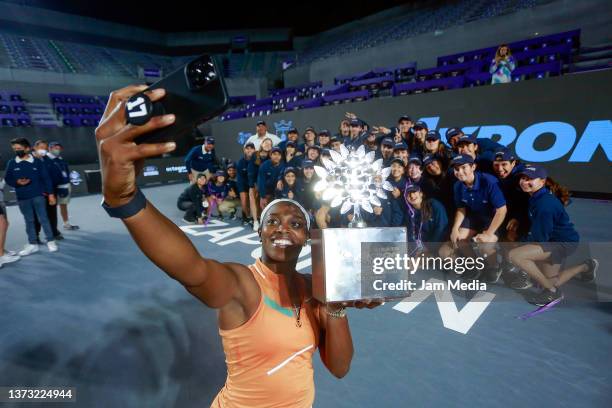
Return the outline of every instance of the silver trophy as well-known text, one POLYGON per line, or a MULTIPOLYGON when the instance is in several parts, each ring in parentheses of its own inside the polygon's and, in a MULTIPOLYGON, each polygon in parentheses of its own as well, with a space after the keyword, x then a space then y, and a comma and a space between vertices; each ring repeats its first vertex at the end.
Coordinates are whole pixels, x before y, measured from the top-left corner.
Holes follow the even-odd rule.
POLYGON ((405 227, 381 228, 368 228, 362 216, 362 211, 373 213, 373 208, 381 205, 381 199, 387 199, 387 192, 393 191, 393 186, 386 180, 390 173, 390 168, 384 168, 382 159, 374 160, 375 152, 365 153, 364 146, 350 152, 343 144, 340 152, 330 151, 332 160, 322 157, 322 162, 325 167, 315 166, 315 171, 320 178, 313 190, 322 194, 322 200, 329 202, 332 208, 341 206, 340 213, 345 214, 352 210, 353 216, 348 228, 338 228, 314 230, 311 237, 313 282, 313 297, 324 303, 331 302, 350 301, 374 298, 383 298, 387 299, 407 296, 407 292, 394 292, 376 291, 371 288, 373 280, 392 280, 401 278, 396 271, 378 276, 373 275, 369 263, 371 257, 378 254, 386 253, 392 256, 397 253, 405 252, 406 240, 406 231, 405 227))

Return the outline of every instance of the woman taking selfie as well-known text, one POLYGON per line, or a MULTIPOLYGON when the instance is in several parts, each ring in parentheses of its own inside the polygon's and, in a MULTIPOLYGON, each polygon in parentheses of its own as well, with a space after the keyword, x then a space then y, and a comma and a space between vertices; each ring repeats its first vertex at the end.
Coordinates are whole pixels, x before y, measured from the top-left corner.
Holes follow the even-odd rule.
MULTIPOLYGON (((174 151, 176 143, 143 144, 137 145, 133 142, 137 136, 171 125, 176 117, 172 114, 155 117, 141 127, 126 124, 124 105, 129 97, 145 90, 147 86, 130 86, 112 93, 96 134, 103 179, 104 208, 114 217, 121 218, 140 249, 152 262, 181 284, 193 295, 209 307, 218 309, 218 324, 228 367, 227 382, 213 402, 212 407, 311 407, 314 399, 314 389, 312 357, 317 346, 323 362, 330 372, 340 378, 347 374, 353 354, 353 346, 345 310, 341 304, 322 305, 312 298, 310 280, 295 270, 298 257, 309 236, 310 220, 302 206, 293 200, 275 200, 262 211, 259 233, 262 244, 262 257, 250 266, 234 263, 224 263, 201 256, 186 235, 173 223, 148 202, 136 185, 136 179, 145 159, 174 151)), ((166 94, 162 88, 146 93, 152 101, 160 100, 166 94)), ((357 307, 373 307, 381 303, 356 303, 357 307)))
POLYGON ((492 75, 491 84, 508 83, 512 81, 511 73, 516 67, 515 61, 508 46, 506 45, 501 45, 497 50, 494 58, 491 63, 489 71, 492 75))

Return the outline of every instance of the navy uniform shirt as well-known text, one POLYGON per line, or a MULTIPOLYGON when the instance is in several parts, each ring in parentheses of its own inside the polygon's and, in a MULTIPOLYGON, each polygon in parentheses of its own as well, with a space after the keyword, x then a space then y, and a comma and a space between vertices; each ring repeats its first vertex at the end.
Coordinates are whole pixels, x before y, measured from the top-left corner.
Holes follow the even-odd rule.
POLYGON ((466 208, 467 212, 466 217, 473 219, 477 219, 481 221, 483 225, 488 225, 494 216, 496 210, 506 205, 506 201, 496 178, 490 175, 476 171, 474 174, 475 178, 474 183, 470 189, 462 182, 458 181, 454 187, 454 196, 456 208, 466 208))
POLYGON ((262 198, 266 195, 273 195, 276 188, 276 182, 280 179, 285 166, 282 160, 278 165, 273 165, 272 160, 268 160, 261 164, 259 168, 257 179, 257 185, 259 193, 262 198))
POLYGON ((289 186, 285 181, 283 184, 283 188, 281 189, 276 188, 275 190, 274 197, 277 199, 286 198, 290 198, 295 200, 297 197, 297 181, 293 186, 289 186), (288 197, 290 192, 292 193, 292 197, 288 197))
POLYGON ((199 145, 192 148, 185 158, 185 162, 188 173, 192 170, 199 172, 203 172, 207 170, 213 173, 218 169, 218 163, 214 148, 209 152, 205 151, 203 146, 199 145))
POLYGON ((530 242, 579 242, 579 235, 570 221, 569 217, 563 205, 559 199, 550 192, 547 188, 543 187, 531 196, 529 200, 529 217, 531 224, 527 239, 530 242))
POLYGON ((438 200, 430 199, 431 214, 427 220, 422 220, 422 211, 415 208, 410 211, 407 217, 408 242, 415 242, 417 241, 437 243, 444 242, 448 239, 448 226, 449 222, 445 208, 438 200))
POLYGON ((248 192, 249 185, 248 178, 248 169, 249 161, 244 156, 236 163, 237 177, 236 181, 238 192, 248 192))
POLYGON ((315 173, 310 181, 306 181, 303 177, 296 180, 297 187, 296 188, 296 196, 294 199, 300 203, 307 211, 314 214, 314 211, 318 209, 320 206, 315 197, 314 186, 319 180, 315 173))
POLYGON ((43 161, 31 156, 27 159, 14 158, 8 161, 4 177, 6 184, 15 188, 17 200, 25 200, 30 199, 47 194, 54 194, 54 189, 47 168, 43 161), (21 178, 26 178, 30 180, 28 184, 23 186, 17 185, 17 180, 21 178))
POLYGON ((504 179, 499 179, 499 184, 507 202, 508 212, 507 219, 517 219, 521 226, 521 230, 528 231, 528 229, 524 228, 529 222, 528 211, 529 195, 521 190, 519 183, 519 174, 525 166, 521 163, 519 163, 514 168, 510 174, 504 179))

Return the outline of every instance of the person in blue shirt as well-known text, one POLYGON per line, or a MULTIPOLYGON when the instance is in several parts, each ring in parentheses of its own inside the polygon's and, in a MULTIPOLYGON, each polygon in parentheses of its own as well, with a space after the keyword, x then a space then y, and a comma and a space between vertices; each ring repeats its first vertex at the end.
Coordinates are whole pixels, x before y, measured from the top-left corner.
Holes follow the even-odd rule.
POLYGON ((436 155, 442 162, 444 168, 447 168, 449 163, 452 158, 451 152, 441 140, 441 136, 437 130, 431 130, 426 134, 425 139, 425 143, 423 151, 423 155, 436 155))
POLYGON ((529 195, 522 190, 519 185, 519 174, 524 169, 524 165, 518 161, 512 152, 509 149, 505 148, 494 153, 493 170, 495 175, 499 181, 499 185, 506 199, 508 210, 508 214, 502 227, 503 235, 503 240, 509 242, 515 242, 524 238, 529 230, 528 205, 529 195))
MULTIPOLYGON (((53 161, 48 157, 49 145, 47 141, 43 139, 35 141, 32 154, 35 158, 41 160, 45 165, 52 184, 53 192, 57 201, 58 195, 58 187, 64 180, 63 176, 60 169, 54 165, 53 161)), ((48 201, 46 205, 47 215, 55 240, 63 240, 64 238, 57 228, 58 219, 57 204, 50 205, 48 201)), ((35 226, 37 241, 42 227, 35 215, 35 226)))
POLYGON ((315 163, 315 165, 321 165, 320 162, 321 149, 318 145, 314 145, 306 148, 306 151, 305 155, 304 160, 309 160, 315 163))
MULTIPOLYGON (((404 215, 398 204, 397 200, 396 200, 389 195, 385 199, 379 198, 381 205, 379 206, 373 206, 373 212, 371 213, 361 209, 360 213, 363 220, 367 225, 369 227, 393 227, 402 226, 404 215)), ((345 216, 348 222, 352 221, 353 215, 351 211, 345 216)))
MULTIPOLYGON (((553 190, 563 191, 556 183, 550 183, 545 167, 536 165, 526 165, 520 172, 520 188, 529 195, 529 217, 531 224, 527 239, 528 244, 512 249, 509 254, 510 262, 518 267, 542 286, 543 290, 538 293, 528 295, 526 300, 541 307, 564 298, 559 287, 579 274, 582 281, 594 281, 599 263, 596 259, 589 259, 580 265, 561 270, 564 260, 576 250, 579 242, 579 235, 571 222, 562 202, 547 186, 547 181, 553 190)), ((531 286, 529 280, 520 277, 510 284, 514 289, 525 289, 531 286)))
POLYGON ((215 171, 219 168, 219 162, 216 156, 215 149, 215 141, 213 137, 206 137, 203 145, 196 146, 191 149, 185 158, 185 163, 189 176, 190 181, 191 183, 195 182, 195 178, 199 173, 204 173, 209 179, 215 171))
POLYGON ((406 165, 407 167, 409 156, 408 147, 405 143, 401 142, 403 143, 397 143, 394 145, 393 152, 393 157, 401 159, 405 167, 406 165))
POLYGON ((381 158, 381 151, 377 142, 377 136, 375 131, 374 130, 370 130, 367 135, 367 136, 364 140, 363 144, 364 144, 366 154, 370 152, 374 152, 376 160, 380 158, 381 158))
POLYGON ((479 146, 477 143, 477 139, 475 135, 462 135, 456 142, 456 147, 458 154, 471 156, 476 164, 479 172, 485 172, 483 173, 493 174, 492 162, 493 160, 493 153, 489 151, 487 152, 480 152, 479 146))
POLYGON ((55 141, 49 144, 49 151, 47 155, 53 162, 56 167, 58 168, 61 175, 61 180, 60 184, 56 186, 56 194, 61 216, 63 221, 63 230, 78 230, 79 226, 70 223, 68 209, 71 198, 70 170, 68 164, 61 155, 64 149, 62 143, 55 141))
POLYGON ((381 154, 380 158, 384 159, 383 160, 383 167, 389 167, 393 158, 393 149, 395 144, 391 138, 386 137, 382 139, 380 148, 381 154))
POLYGON ((448 237, 448 225, 449 223, 445 208, 438 200, 432 198, 428 198, 423 192, 418 184, 408 183, 405 189, 404 198, 406 202, 407 206, 406 222, 408 238, 408 242, 414 242, 420 251, 432 254, 437 254, 441 243, 447 241, 448 237))
POLYGON ((257 191, 259 169, 262 164, 269 160, 270 153, 273 146, 272 138, 264 138, 260 143, 259 149, 253 155, 249 162, 247 171, 249 188, 249 197, 251 213, 251 217, 253 218, 253 230, 256 231, 259 229, 259 225, 258 216, 260 208, 259 207, 259 200, 260 194, 258 190, 257 191))
POLYGON ((4 177, 7 184, 15 188, 19 208, 24 218, 29 243, 19 252, 19 256, 26 256, 39 251, 35 228, 35 214, 41 224, 47 240, 47 246, 50 252, 58 252, 58 246, 54 239, 54 235, 47 216, 46 205, 47 201, 51 204, 56 204, 56 198, 54 194, 50 176, 44 163, 40 160, 35 158, 30 152, 31 147, 29 141, 24 138, 17 138, 10 141, 16 157, 8 161, 4 177))
POLYGON ((274 195, 276 199, 285 198, 292 199, 296 200, 297 196, 297 172, 295 168, 291 167, 285 167, 283 174, 281 183, 277 187, 274 195))
POLYGON ((297 145, 293 142, 290 141, 286 143, 284 153, 284 159, 287 167, 292 167, 297 168, 301 167, 301 164, 304 159, 304 155, 297 151, 297 145))
POLYGON ((270 160, 265 161, 259 168, 257 180, 257 186, 260 197, 260 207, 264 209, 271 200, 272 200, 277 183, 280 178, 285 166, 282 160, 282 154, 281 149, 277 147, 273 147, 270 152, 270 160))
POLYGON ((314 162, 305 159, 302 163, 302 172, 301 177, 298 177, 296 191, 296 200, 313 216, 320 206, 320 202, 317 199, 314 190, 314 185, 319 179, 314 170, 314 162))
MULTIPOLYGON (((505 147, 489 138, 477 138, 476 143, 478 146, 478 151, 481 153, 492 153, 501 149, 505 147)), ((456 143, 461 137, 465 135, 461 128, 453 127, 446 130, 446 140, 448 145, 451 149, 453 153, 458 153, 456 143)))
POLYGON ((425 122, 421 121, 417 121, 412 129, 412 134, 410 138, 409 145, 409 150, 411 155, 420 156, 422 157, 423 153, 424 153, 426 136, 429 131, 428 126, 425 122))
POLYGON ((344 138, 343 143, 348 149, 358 149, 362 145, 366 135, 363 131, 363 125, 362 121, 356 118, 350 119, 350 135, 344 138))
POLYGON ((311 127, 307 127, 305 131, 303 136, 304 142, 302 145, 298 146, 298 150, 301 152, 306 153, 307 149, 312 146, 316 146, 316 132, 314 128, 314 127, 309 126, 311 127))
MULTIPOLYGON (((456 211, 450 234, 450 243, 442 246, 440 250, 441 257, 449 257, 454 255, 454 250, 462 243, 466 243, 471 241, 482 244, 495 244, 498 240, 498 231, 503 223, 507 213, 506 201, 495 177, 475 170, 476 166, 472 157, 468 155, 457 155, 451 162, 451 166, 458 181, 454 186, 454 196, 456 211)), ((486 255, 487 263, 491 271, 497 267, 497 259, 494 245, 479 245, 482 255, 486 255)))
POLYGON ((331 149, 331 135, 329 131, 325 129, 324 129, 320 131, 319 130, 317 143, 322 149, 324 148, 331 149))
POLYGON ((298 149, 302 149, 302 145, 299 144, 299 133, 297 129, 295 128, 291 128, 287 133, 287 139, 282 141, 277 145, 281 150, 285 151, 287 143, 292 142, 293 142, 296 147, 302 154, 304 152, 298 149))
POLYGON ((394 158, 390 164, 390 174, 387 180, 393 187, 393 191, 387 193, 387 195, 396 200, 399 208, 402 213, 405 213, 406 207, 404 199, 403 199, 405 187, 407 183, 407 180, 405 176, 405 167, 403 161, 399 158, 394 158))
POLYGON ((207 187, 208 191, 208 199, 209 203, 208 212, 208 217, 212 216, 215 209, 217 210, 217 216, 221 221, 224 216, 232 218, 235 216, 237 203, 235 199, 237 198, 236 193, 227 182, 227 174, 222 170, 217 170, 209 182, 207 187))
POLYGON ((236 163, 236 188, 239 195, 242 211, 242 225, 253 222, 251 215, 249 199, 249 187, 248 166, 255 152, 255 148, 253 143, 246 143, 243 149, 243 157, 236 163))

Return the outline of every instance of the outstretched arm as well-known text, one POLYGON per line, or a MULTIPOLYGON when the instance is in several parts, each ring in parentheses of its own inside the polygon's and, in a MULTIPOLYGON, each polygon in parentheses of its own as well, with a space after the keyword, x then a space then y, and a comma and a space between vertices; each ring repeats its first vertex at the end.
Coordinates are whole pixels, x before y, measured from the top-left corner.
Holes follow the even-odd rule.
MULTIPOLYGON (((172 222, 158 211, 151 203, 147 202, 146 207, 136 214, 123 220, 131 235, 144 254, 171 277, 181 283, 195 296, 210 307, 219 308, 240 296, 240 292, 236 269, 213 260, 202 258, 185 234, 172 222)), ((100 124, 96 130, 96 138, 102 173, 104 201, 111 207, 117 207, 128 203, 137 192, 136 177, 142 168, 145 158, 154 157, 175 150, 175 143, 144 144, 136 145, 134 139, 153 130, 171 125, 175 119, 173 114, 155 117, 143 126, 127 125, 124 110, 127 99, 134 94, 145 90, 147 86, 130 86, 112 93, 100 124)), ((166 94, 162 88, 147 93, 152 102, 161 99, 166 94)))

